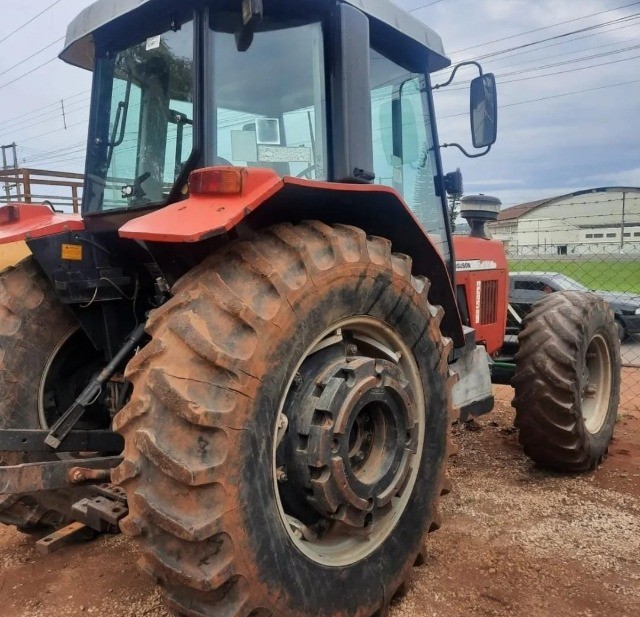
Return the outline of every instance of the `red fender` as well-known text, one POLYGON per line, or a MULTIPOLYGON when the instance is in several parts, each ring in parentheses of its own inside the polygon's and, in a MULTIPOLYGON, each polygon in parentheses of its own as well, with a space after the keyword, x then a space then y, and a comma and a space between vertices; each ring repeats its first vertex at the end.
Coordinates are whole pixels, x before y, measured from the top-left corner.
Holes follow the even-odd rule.
MULTIPOLYGON (((241 168, 215 168, 219 169, 232 169, 242 174, 241 192, 233 194, 196 194, 192 191, 187 199, 170 205, 128 222, 118 230, 121 237, 145 241, 179 243, 200 241, 229 231, 273 195, 283 188, 285 180, 269 169, 256 168, 252 169, 241 168)), ((201 170, 197 173, 206 173, 207 170, 201 170)))
POLYGON ((72 214, 61 214, 53 212, 51 208, 45 205, 22 204, 11 204, 0 207, 0 244, 5 244, 53 235, 59 233, 70 231, 81 231, 86 228, 80 215, 72 214))
POLYGON ((187 199, 128 222, 119 229, 120 237, 150 242, 173 243, 197 242, 233 231, 239 225, 253 229, 259 229, 280 222, 298 222, 303 220, 316 219, 331 224, 350 224, 364 229, 368 234, 385 237, 392 242, 394 250, 412 256, 415 274, 428 277, 431 281, 430 301, 444 307, 443 332, 452 338, 457 347, 464 345, 462 326, 451 281, 443 258, 399 194, 393 189, 382 185, 333 183, 278 176, 273 170, 259 168, 219 168, 200 170, 195 174, 205 174, 209 171, 233 171, 242 175, 242 190, 233 194, 194 194, 193 175, 191 180, 192 191, 187 199))

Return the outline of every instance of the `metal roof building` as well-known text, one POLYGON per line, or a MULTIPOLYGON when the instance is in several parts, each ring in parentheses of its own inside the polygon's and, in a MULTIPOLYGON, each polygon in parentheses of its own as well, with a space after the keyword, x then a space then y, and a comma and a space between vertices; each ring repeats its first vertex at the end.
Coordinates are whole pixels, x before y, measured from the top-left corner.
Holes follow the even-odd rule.
POLYGON ((506 242, 510 253, 524 256, 583 254, 591 252, 626 253, 640 253, 640 187, 599 187, 517 205, 502 211, 496 222, 488 225, 493 236, 506 242))

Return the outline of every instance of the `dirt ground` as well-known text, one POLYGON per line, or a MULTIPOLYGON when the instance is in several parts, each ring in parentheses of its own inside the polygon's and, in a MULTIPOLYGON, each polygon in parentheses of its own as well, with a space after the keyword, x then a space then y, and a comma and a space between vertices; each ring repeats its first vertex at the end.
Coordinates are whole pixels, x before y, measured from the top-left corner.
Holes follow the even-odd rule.
MULTIPOLYGON (((640 613, 640 407, 640 391, 624 398, 633 402, 621 409, 615 440, 605 464, 594 473, 573 478, 538 470, 523 456, 512 428, 511 388, 497 387, 498 410, 470 427, 456 427, 455 436, 461 450, 449 466, 455 489, 443 501, 444 526, 430 538, 428 562, 416 570, 409 593, 392 608, 391 617, 611 617, 637 617, 640 613)), ((167 617, 156 589, 135 568, 136 555, 130 544, 121 536, 104 537, 86 544, 71 546, 49 556, 40 556, 33 548, 33 540, 0 525, 0 616, 5 617, 77 617, 89 614, 108 617, 167 617)))

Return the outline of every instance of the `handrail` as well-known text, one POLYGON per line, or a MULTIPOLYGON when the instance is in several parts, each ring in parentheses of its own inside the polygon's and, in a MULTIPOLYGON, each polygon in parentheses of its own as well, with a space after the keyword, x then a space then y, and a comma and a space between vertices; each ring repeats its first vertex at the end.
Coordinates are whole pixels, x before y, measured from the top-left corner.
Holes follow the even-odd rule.
POLYGON ((0 203, 16 202, 21 203, 32 203, 36 201, 48 200, 63 206, 72 207, 74 214, 79 212, 84 178, 83 174, 59 171, 27 168, 0 169, 0 184, 5 186, 5 194, 0 193, 0 203), (36 194, 35 187, 52 187, 52 191, 44 189, 36 194), (66 192, 61 189, 68 189, 66 192))

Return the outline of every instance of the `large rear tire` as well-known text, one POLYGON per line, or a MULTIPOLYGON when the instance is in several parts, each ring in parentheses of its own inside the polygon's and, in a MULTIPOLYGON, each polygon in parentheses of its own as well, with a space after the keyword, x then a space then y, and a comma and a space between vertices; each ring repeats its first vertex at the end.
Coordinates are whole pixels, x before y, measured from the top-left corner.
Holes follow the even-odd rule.
MULTIPOLYGON (((74 384, 74 377, 82 373, 90 377, 93 363, 99 357, 79 329, 73 316, 60 302, 49 283, 32 258, 26 258, 23 262, 0 273, 0 427, 8 429, 47 429, 61 410, 56 408, 57 403, 70 404, 76 394, 72 387, 80 388, 84 385, 80 382, 74 384), (70 365, 61 360, 64 353, 76 370, 50 375, 49 370, 55 366, 55 371, 68 369, 70 365), (52 376, 54 381, 63 374, 67 378, 55 384, 45 378, 52 376)), ((71 490, 44 491, 28 495, 0 495, 0 523, 13 525, 26 532, 46 527, 56 527, 70 520, 72 504, 82 497, 82 489, 71 490)), ((58 460, 58 456, 53 453, 0 452, 0 466, 58 460)))
POLYGON ((594 294, 578 292, 558 292, 548 296, 536 304, 525 320, 519 338, 519 350, 516 355, 516 373, 513 379, 515 394, 516 425, 519 429, 519 439, 527 454, 540 465, 562 471, 580 472, 595 468, 604 458, 614 431, 620 394, 620 344, 613 314, 603 300, 594 294))
POLYGON ((427 303, 428 281, 411 276, 411 259, 392 253, 389 241, 367 237, 360 229, 312 223, 271 227, 251 240, 233 243, 204 262, 176 284, 173 299, 151 315, 147 329, 153 340, 130 362, 126 376, 135 385, 130 403, 115 419, 115 428, 125 436, 125 460, 113 475, 127 490, 130 511, 121 526, 125 533, 137 537, 143 553, 142 566, 160 583, 169 605, 180 615, 243 617, 379 616, 385 613, 393 596, 404 587, 414 562, 421 558, 425 534, 438 526, 437 509, 447 455, 451 385, 446 364, 451 342, 439 333, 442 310, 427 303))

